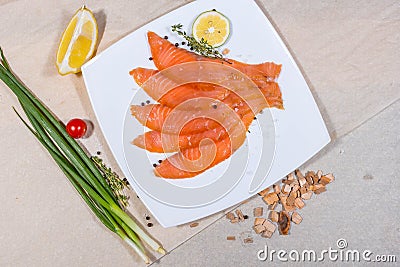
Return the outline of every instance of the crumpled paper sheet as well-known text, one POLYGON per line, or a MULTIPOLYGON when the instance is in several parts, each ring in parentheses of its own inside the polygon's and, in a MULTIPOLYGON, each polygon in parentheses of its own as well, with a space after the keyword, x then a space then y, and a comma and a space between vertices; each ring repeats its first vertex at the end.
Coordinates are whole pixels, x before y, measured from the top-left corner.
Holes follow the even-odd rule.
MULTIPOLYGON (((344 135, 400 98, 400 48, 400 3, 396 1, 315 1, 265 0, 258 2, 277 28, 302 70, 309 83, 333 139, 344 135)), ((0 85, 0 195, 2 218, 0 222, 0 265, 24 266, 28 265, 41 266, 67 265, 80 266, 114 265, 127 266, 142 264, 139 258, 115 236, 103 227, 90 212, 64 176, 39 144, 24 127, 10 108, 15 105, 20 110, 17 100, 4 85, 0 85)), ((59 76, 55 66, 55 56, 60 36, 75 10, 82 6, 82 1, 26 1, 0 0, 0 42, 14 70, 27 85, 65 122, 74 117, 88 118, 95 123, 95 134, 82 142, 92 155, 100 150, 105 161, 118 171, 96 122, 81 75, 59 76)), ((84 3, 94 11, 99 24, 101 38, 98 50, 100 52, 133 30, 153 19, 188 2, 183 0, 133 1, 119 1, 91 0, 84 3)), ((164 229, 153 220, 154 226, 146 229, 169 250, 177 246, 220 217, 221 213, 201 220, 199 227, 191 228, 187 225, 164 229)), ((147 211, 133 193, 130 211, 144 224, 147 211)))

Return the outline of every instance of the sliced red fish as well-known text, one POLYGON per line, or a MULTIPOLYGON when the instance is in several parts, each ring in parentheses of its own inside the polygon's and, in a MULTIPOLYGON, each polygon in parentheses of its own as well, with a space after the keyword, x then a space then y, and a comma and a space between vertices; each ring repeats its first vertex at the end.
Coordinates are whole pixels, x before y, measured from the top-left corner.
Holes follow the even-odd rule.
MULTIPOLYGON (((143 88, 149 96, 156 101, 160 103, 169 107, 175 107, 180 104, 190 99, 198 98, 203 97, 207 97, 215 99, 222 100, 229 95, 229 90, 220 86, 216 86, 211 84, 198 83, 184 84, 174 88, 170 90, 163 90, 162 85, 169 86, 165 84, 168 83, 168 78, 160 76, 160 79, 165 79, 165 81, 157 81, 162 86, 152 87, 145 86, 143 88)), ((138 85, 142 86, 149 78, 158 73, 158 71, 156 70, 141 68, 135 68, 130 73, 133 77, 138 85)))
MULTIPOLYGON (((169 157, 156 167, 154 171, 156 176, 165 178, 178 179, 193 177, 205 171, 229 158, 243 143, 245 139, 245 135, 237 136, 234 133, 220 141, 213 143, 185 149, 169 157)), ((249 113, 242 118, 245 129, 244 134, 253 119, 253 114, 249 113)), ((242 132, 244 130, 241 130, 236 133, 242 132)))
POLYGON ((185 49, 177 47, 166 39, 162 38, 153 32, 149 31, 147 35, 154 63, 159 70, 162 70, 175 65, 188 62, 199 61, 211 61, 218 62, 222 64, 228 64, 232 67, 242 72, 254 80, 263 79, 275 79, 278 77, 282 66, 271 62, 267 62, 259 64, 247 64, 235 60, 229 59, 224 60, 218 59, 207 58, 188 51, 185 49))

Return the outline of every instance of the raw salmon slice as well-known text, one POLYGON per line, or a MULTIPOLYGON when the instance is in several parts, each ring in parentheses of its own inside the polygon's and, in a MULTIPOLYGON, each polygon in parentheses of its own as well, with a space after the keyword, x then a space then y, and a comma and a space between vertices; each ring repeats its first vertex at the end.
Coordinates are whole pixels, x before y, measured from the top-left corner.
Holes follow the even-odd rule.
POLYGON ((206 138, 210 139, 214 141, 219 141, 226 137, 227 135, 225 128, 219 125, 214 129, 197 133, 189 134, 179 134, 178 136, 169 134, 162 134, 158 131, 150 131, 135 138, 132 142, 132 144, 144 149, 148 150, 149 152, 164 153, 176 152, 182 149, 198 146, 202 140, 206 138))
MULTIPOLYGON (((186 84, 181 85, 172 89, 163 90, 162 86, 169 86, 168 85, 168 78, 160 76, 160 79, 166 79, 162 81, 157 81, 157 84, 162 85, 155 87, 144 86, 143 88, 150 97, 156 101, 160 103, 169 107, 175 107, 180 104, 190 99, 205 97, 221 100, 225 99, 229 94, 229 90, 224 88, 220 86, 216 86, 211 84, 198 83, 186 84)), ((142 86, 149 78, 158 73, 158 71, 156 70, 141 68, 136 68, 129 72, 131 74, 138 85, 142 86)))
POLYGON ((182 48, 176 47, 166 39, 162 38, 153 32, 149 31, 147 35, 154 63, 159 71, 175 65, 188 62, 199 61, 211 61, 223 64, 228 64, 232 67, 242 72, 254 80, 267 80, 265 79, 274 80, 279 76, 281 70, 281 66, 272 62, 267 62, 259 64, 247 64, 235 60, 229 59, 224 60, 208 58, 198 55, 182 48))
POLYGON ((253 114, 249 113, 242 118, 245 129, 239 129, 238 125, 232 127, 232 128, 237 127, 237 131, 220 141, 213 143, 185 149, 169 157, 156 167, 154 171, 156 176, 165 178, 178 179, 193 177, 201 173, 222 162, 228 158, 244 143, 246 135, 245 134, 253 118, 253 114))
POLYGON ((208 110, 192 111, 176 109, 172 109, 166 106, 159 104, 151 104, 146 106, 132 105, 131 108, 131 114, 143 125, 151 129, 168 134, 189 134, 201 132, 215 128, 219 125, 217 121, 223 121, 228 117, 222 113, 216 112, 212 112, 212 107, 208 110), (217 116, 216 121, 208 118, 217 116), (181 129, 180 125, 185 125, 181 129), (169 117, 171 114, 174 116, 169 118, 169 117))

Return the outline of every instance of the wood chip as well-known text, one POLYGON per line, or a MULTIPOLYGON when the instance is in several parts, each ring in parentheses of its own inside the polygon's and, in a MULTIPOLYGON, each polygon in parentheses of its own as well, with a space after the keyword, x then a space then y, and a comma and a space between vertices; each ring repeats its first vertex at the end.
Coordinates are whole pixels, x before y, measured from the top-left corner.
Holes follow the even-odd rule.
POLYGON ((230 220, 232 220, 236 217, 235 216, 232 212, 230 212, 226 214, 226 218, 230 220))
POLYGON ((275 224, 268 220, 265 220, 264 224, 263 222, 263 226, 264 226, 266 231, 273 232, 271 233, 275 232, 275 231, 277 227, 275 224))
POLYGON ((238 217, 239 221, 244 221, 244 217, 243 214, 240 209, 237 209, 235 212, 238 217))
POLYGON ((309 175, 305 177, 306 180, 309 185, 312 185, 314 182, 311 176, 309 175))
POLYGON ((294 204, 298 209, 302 209, 305 205, 305 204, 302 199, 298 197, 298 198, 295 199, 294 204))
POLYGON ((254 225, 262 225, 266 219, 264 218, 255 218, 254 225))
POLYGON ((307 182, 308 181, 304 178, 301 178, 300 180, 299 178, 299 184, 302 188, 307 182))
POLYGON ((328 177, 331 181, 331 182, 335 180, 335 178, 333 174, 331 173, 329 173, 325 175, 324 176, 328 177))
POLYGON ((291 218, 292 221, 296 224, 300 224, 302 220, 302 218, 299 213, 295 212, 293 212, 291 218))
POLYGON ((316 175, 314 171, 309 171, 306 173, 306 177, 310 177, 312 179, 313 183, 314 184, 318 184, 319 180, 318 176, 316 175))
POLYGON ((325 186, 326 185, 330 183, 331 181, 328 177, 324 176, 323 175, 319 181, 319 183, 325 186))
POLYGON ((284 205, 283 208, 284 211, 291 212, 295 210, 296 210, 296 206, 294 205, 284 205))
POLYGON ((258 193, 260 196, 264 197, 266 195, 268 195, 266 194, 270 191, 270 187, 268 187, 258 193))
POLYGON ((289 195, 286 202, 287 205, 292 206, 294 205, 294 202, 297 197, 297 193, 293 191, 292 191, 289 195))
POLYGON ((253 238, 246 238, 242 241, 245 243, 253 243, 253 238))
POLYGON ((281 192, 284 194, 289 194, 291 190, 291 186, 287 184, 285 184, 282 188, 281 192))
POLYGON ((268 231, 264 231, 261 236, 265 238, 271 238, 273 234, 273 232, 268 231))
POLYGON ((273 192, 274 193, 270 193, 263 197, 263 200, 269 205, 270 205, 279 200, 278 196, 277 194, 273 192))
POLYGON ((323 172, 320 170, 318 170, 316 174, 319 179, 321 179, 323 172))
POLYGON ((315 194, 319 194, 326 191, 326 188, 327 187, 323 186, 319 188, 314 191, 315 194))
POLYGON ((263 214, 263 207, 256 207, 255 209, 254 207, 253 213, 255 217, 261 217, 263 214))
POLYGON ((295 192, 299 190, 300 189, 300 185, 296 184, 292 187, 292 192, 295 192))
POLYGON ((285 211, 281 211, 279 214, 279 218, 278 223, 279 227, 279 231, 281 235, 287 235, 289 234, 290 226, 290 222, 289 213, 285 211))
POLYGON ((239 218, 236 217, 229 222, 233 223, 238 223, 239 222, 239 218))
POLYGON ((274 192, 277 194, 279 194, 281 192, 281 188, 279 184, 275 184, 277 185, 273 185, 274 192))
POLYGON ((227 236, 227 240, 231 240, 232 241, 236 240, 236 237, 234 236, 227 236))
POLYGON ((301 195, 301 198, 305 200, 307 200, 311 199, 313 192, 311 191, 309 191, 301 195))
POLYGON ((276 207, 278 203, 278 201, 275 202, 267 207, 269 208, 267 209, 271 210, 275 210, 276 207))
POLYGON ((200 224, 196 222, 195 222, 193 223, 192 223, 189 225, 191 228, 196 227, 200 224))
POLYGON ((331 174, 326 174, 328 175, 323 175, 320 179, 319 181, 321 183, 319 184, 326 185, 330 183, 334 180, 334 176, 331 174))
POLYGON ((253 228, 256 234, 259 234, 266 230, 266 227, 262 224, 258 225, 253 226, 253 228))
POLYGON ((301 171, 298 169, 296 169, 295 172, 295 174, 298 179, 302 179, 305 178, 301 171))
POLYGON ((276 211, 271 211, 269 214, 269 219, 273 222, 278 222, 279 218, 279 213, 276 211))
POLYGON ((300 190, 299 189, 301 195, 307 193, 307 189, 305 187, 301 187, 300 190))

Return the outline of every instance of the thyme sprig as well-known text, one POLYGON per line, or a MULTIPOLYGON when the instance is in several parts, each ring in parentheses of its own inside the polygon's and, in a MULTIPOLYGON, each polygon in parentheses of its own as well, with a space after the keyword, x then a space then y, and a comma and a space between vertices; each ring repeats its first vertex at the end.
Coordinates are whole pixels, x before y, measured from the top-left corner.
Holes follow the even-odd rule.
POLYGON ((194 37, 189 35, 184 31, 182 29, 183 25, 181 23, 171 26, 172 30, 172 32, 174 32, 181 36, 187 41, 188 45, 194 52, 198 54, 206 57, 213 58, 224 59, 223 55, 217 50, 212 46, 203 38, 199 41, 197 41, 194 37))
POLYGON ((115 173, 112 169, 108 167, 104 164, 102 159, 96 156, 92 156, 91 158, 100 171, 103 175, 106 181, 109 185, 115 196, 122 206, 125 208, 129 205, 129 201, 128 203, 129 198, 130 197, 125 194, 125 189, 128 189, 128 183, 126 180, 122 180, 117 173, 115 173))

